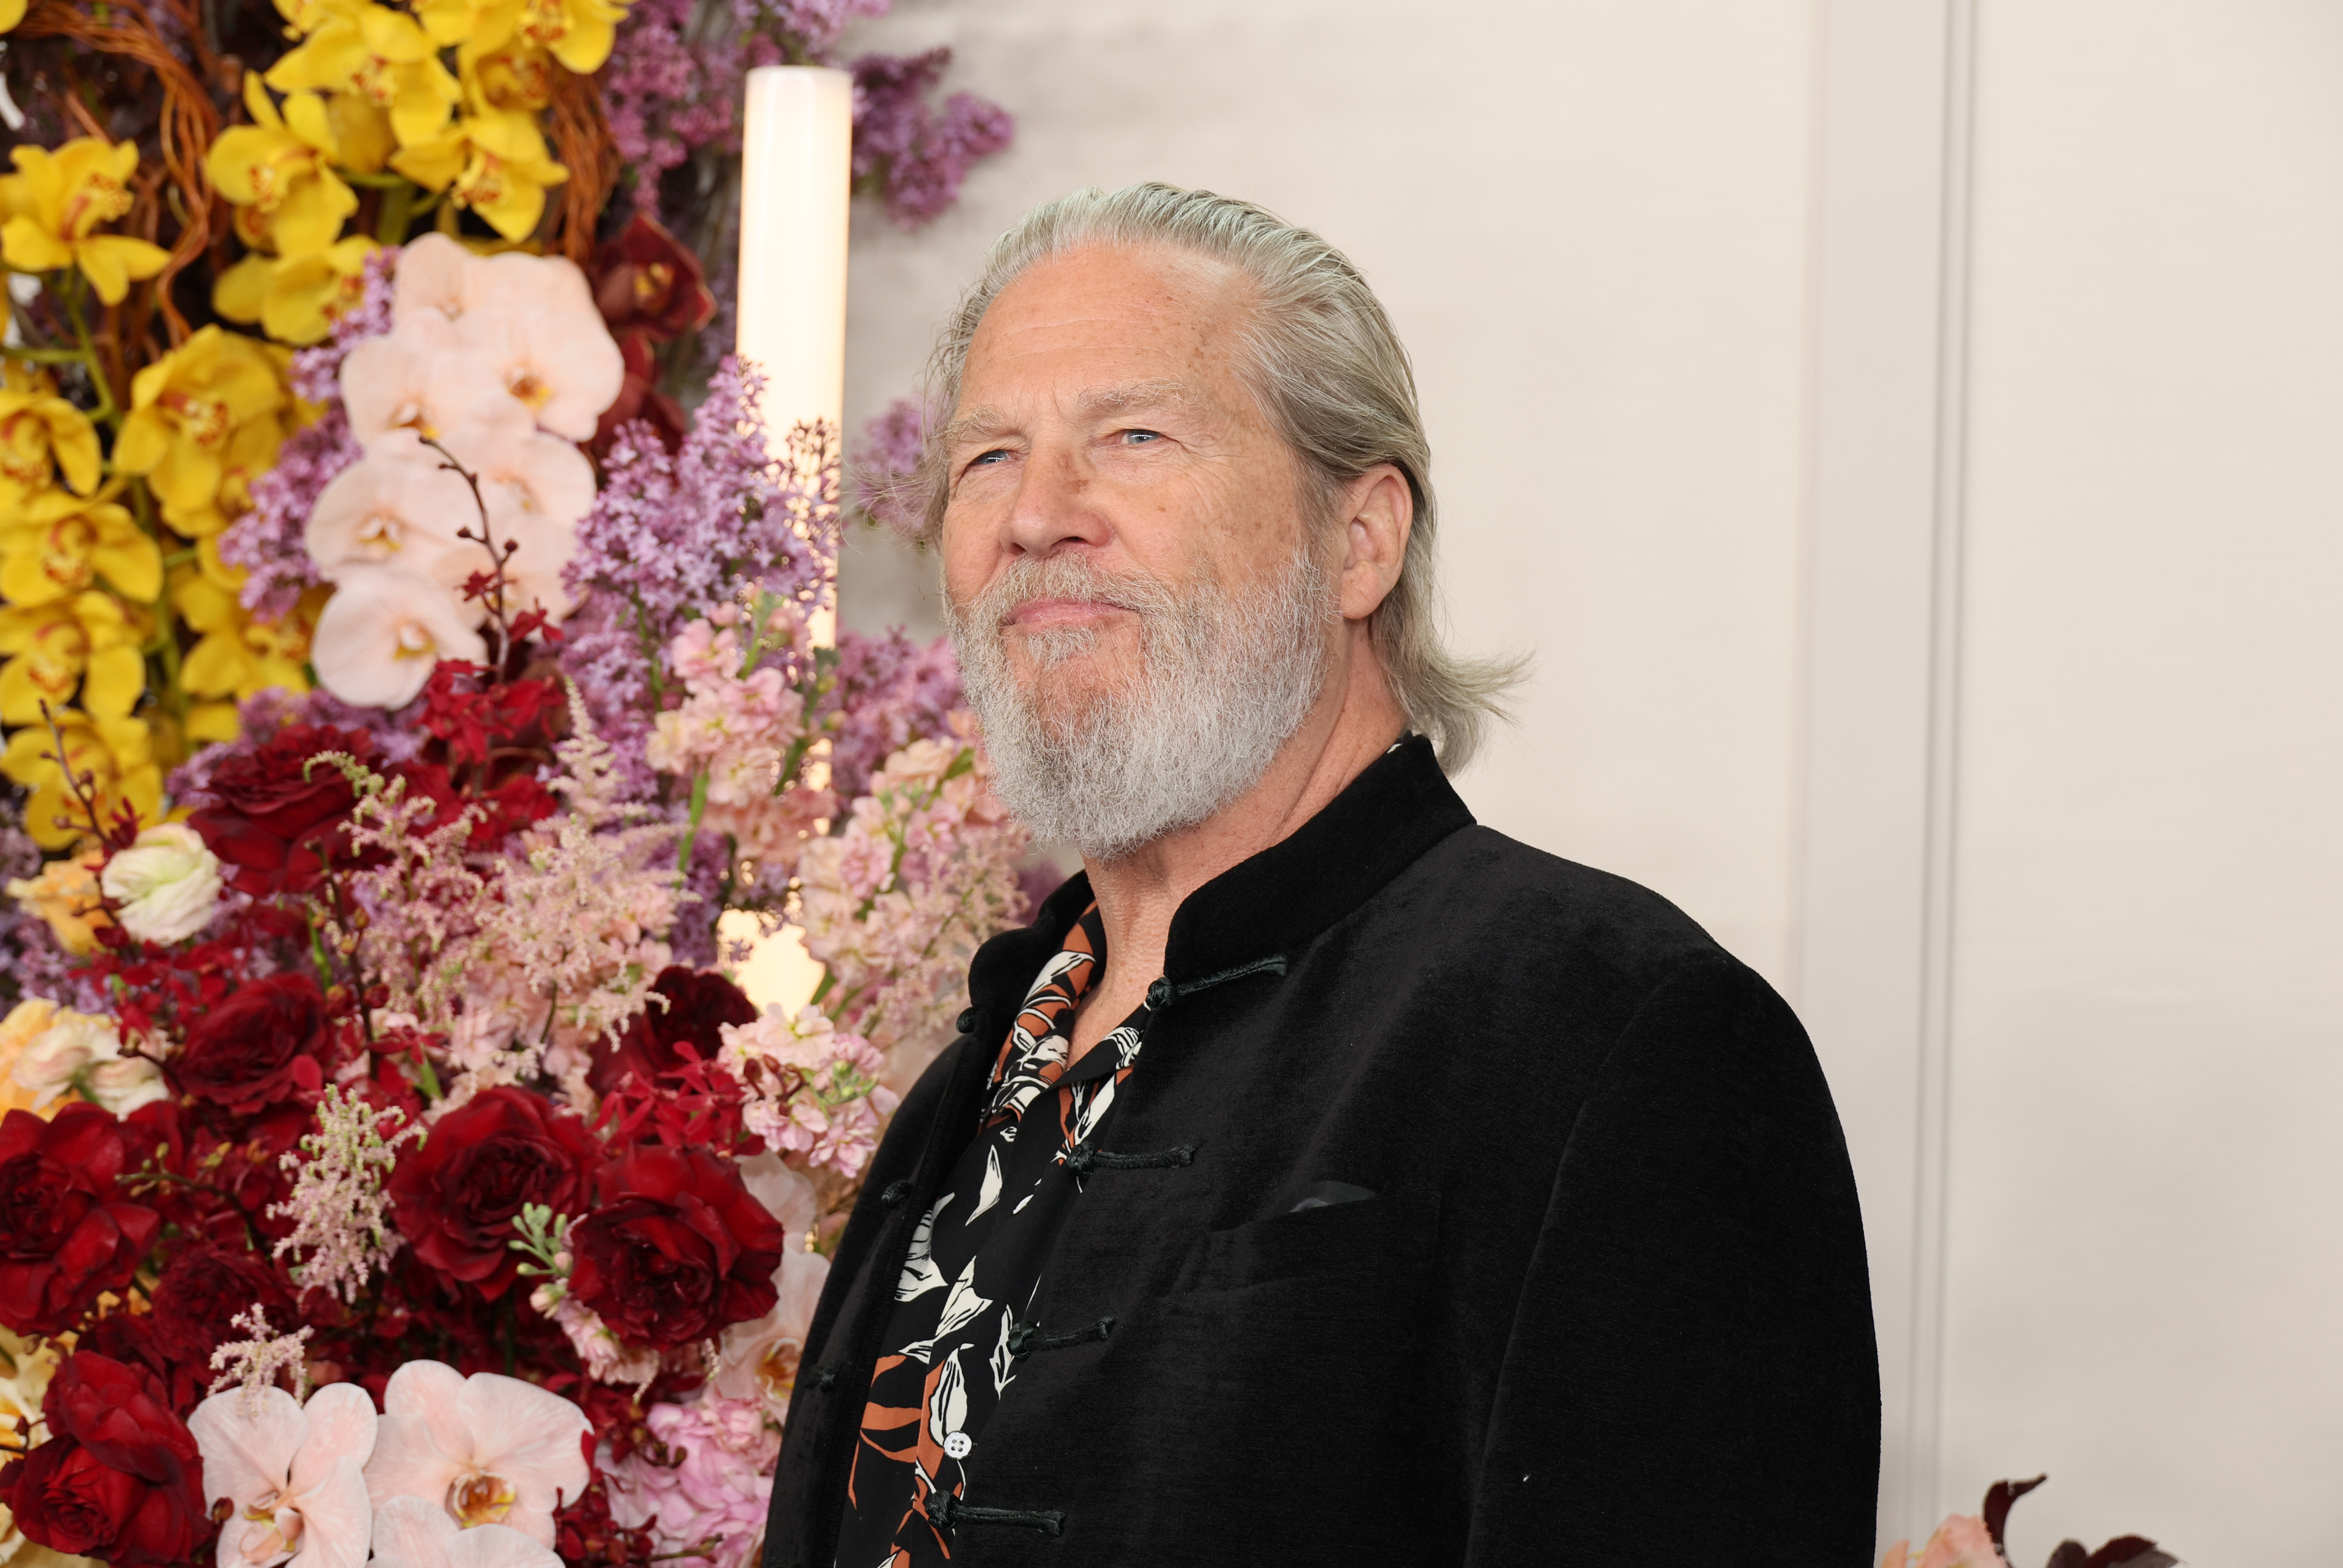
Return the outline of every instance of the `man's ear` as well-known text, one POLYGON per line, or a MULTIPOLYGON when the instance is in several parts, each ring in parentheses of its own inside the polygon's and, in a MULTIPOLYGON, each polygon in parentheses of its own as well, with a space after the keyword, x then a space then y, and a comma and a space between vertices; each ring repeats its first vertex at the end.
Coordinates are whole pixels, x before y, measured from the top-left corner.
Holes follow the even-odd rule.
POLYGON ((1413 524, 1413 493, 1404 474, 1394 465, 1380 463, 1342 490, 1337 516, 1342 518, 1345 540, 1340 588, 1340 610, 1345 620, 1363 620, 1380 606, 1399 578, 1413 524))

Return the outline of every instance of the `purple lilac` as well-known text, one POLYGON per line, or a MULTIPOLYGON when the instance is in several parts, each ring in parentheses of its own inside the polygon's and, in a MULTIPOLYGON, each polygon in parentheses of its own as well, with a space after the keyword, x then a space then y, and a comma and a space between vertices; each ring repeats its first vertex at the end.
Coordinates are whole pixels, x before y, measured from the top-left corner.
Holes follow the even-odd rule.
POLYGON ((292 611, 306 590, 325 581, 307 550, 305 537, 310 512, 328 482, 362 456, 337 397, 317 421, 286 439, 275 465, 250 484, 251 509, 236 519, 219 537, 220 559, 247 572, 239 596, 246 609, 264 620, 278 619, 292 611))
POLYGON ((921 404, 916 398, 899 398, 866 424, 856 456, 856 490, 864 514, 904 538, 914 537, 921 521, 913 487, 924 445, 925 419, 921 404))
POLYGON ((1007 110, 964 92, 952 95, 938 112, 927 95, 940 82, 952 57, 947 47, 915 55, 868 55, 853 63, 856 99, 853 168, 857 180, 875 179, 889 215, 907 229, 932 220, 954 202, 970 166, 978 159, 1010 145, 1015 122, 1007 110))
POLYGON ((841 798, 850 799, 866 792, 870 775, 892 753, 918 738, 942 738, 949 733, 948 716, 961 703, 961 685, 947 638, 924 646, 913 643, 900 628, 876 638, 841 629, 838 640, 837 686, 833 699, 840 722, 831 739, 830 782, 841 798))
POLYGON ((838 546, 833 470, 814 477, 775 473, 754 403, 762 377, 728 357, 719 367, 679 449, 670 456, 648 425, 634 421, 620 428, 607 460, 604 488, 578 529, 577 547, 563 580, 581 605, 568 625, 561 663, 583 692, 599 731, 615 749, 630 795, 639 799, 654 787, 641 745, 650 725, 649 667, 687 620, 731 597, 735 584, 749 582, 811 608, 830 601, 838 546), (811 511, 815 520, 803 533, 791 520, 794 511, 811 511))

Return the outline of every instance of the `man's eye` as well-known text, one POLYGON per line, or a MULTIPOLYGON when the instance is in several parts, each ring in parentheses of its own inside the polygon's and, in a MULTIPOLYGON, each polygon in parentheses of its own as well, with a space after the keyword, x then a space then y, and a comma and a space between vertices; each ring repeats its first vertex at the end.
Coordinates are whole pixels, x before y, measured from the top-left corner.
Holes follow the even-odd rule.
POLYGON ((980 454, 971 460, 968 466, 971 468, 993 464, 1006 460, 1009 455, 1005 449, 995 448, 980 454))
POLYGON ((1162 438, 1160 433, 1150 430, 1134 429, 1120 432, 1121 438, 1125 445, 1134 445, 1148 444, 1159 441, 1162 438))

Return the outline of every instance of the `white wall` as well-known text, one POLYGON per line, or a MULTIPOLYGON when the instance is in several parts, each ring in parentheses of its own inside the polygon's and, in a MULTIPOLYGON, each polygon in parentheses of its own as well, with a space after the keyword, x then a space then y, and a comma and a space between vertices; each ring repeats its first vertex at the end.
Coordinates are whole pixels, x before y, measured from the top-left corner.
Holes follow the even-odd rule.
MULTIPOLYGON (((1785 976, 1793 773, 1808 29, 1802 2, 1406 5, 1392 0, 900 0, 894 16, 856 34, 858 45, 906 51, 947 42, 959 53, 954 77, 1019 115, 1018 144, 978 170, 958 211, 911 236, 863 212, 852 252, 848 396, 850 429, 913 383, 933 329, 990 238, 1030 206, 1073 188, 1154 178, 1242 195, 1321 230, 1364 268, 1414 353, 1442 497, 1449 615, 1464 647, 1535 655, 1520 724, 1462 783, 1477 814, 1519 839, 1656 886, 1777 983, 1785 976)), ((846 562, 846 618, 861 626, 922 612, 926 581, 883 544, 846 562)))
MULTIPOLYGON (((932 329, 989 239, 1029 205, 1079 185, 1154 177, 1244 194, 1322 230, 1366 268, 1416 354, 1446 515, 1447 600, 1463 644, 1536 655, 1522 726, 1461 783, 1483 819, 1531 842, 1655 885, 1809 1007, 1865 1181, 1890 1366, 1890 1533, 1918 1530, 2002 1475, 2053 1475, 2016 1513, 2016 1562, 2039 1562, 2057 1538, 2143 1530, 2197 1563, 2325 1564, 2343 1538, 2343 1142, 2329 1129, 2343 1091, 2343 9, 2324 0, 1701 0, 1398 5, 1390 0, 902 0, 863 46, 958 49, 956 76, 1020 115, 1019 146, 979 170, 960 209, 919 236, 857 219, 848 385, 850 424, 912 385, 932 329), (1971 56, 1931 39, 1976 17, 1969 73, 1927 63, 1971 56), (1842 836, 1868 810, 1890 827, 1876 846, 1842 836)), ((934 625, 920 563, 873 538, 846 562, 847 620, 934 625)))
POLYGON ((2343 1555, 2343 1142, 2333 1131, 2343 1085, 2343 9, 2323 0, 1988 0, 1978 14, 1968 461, 1946 1228, 1944 1495, 1958 1502, 2012 1467, 2054 1478, 2015 1515, 2028 1562, 2059 1538, 2135 1527, 2202 1563, 2310 1568, 2343 1555))

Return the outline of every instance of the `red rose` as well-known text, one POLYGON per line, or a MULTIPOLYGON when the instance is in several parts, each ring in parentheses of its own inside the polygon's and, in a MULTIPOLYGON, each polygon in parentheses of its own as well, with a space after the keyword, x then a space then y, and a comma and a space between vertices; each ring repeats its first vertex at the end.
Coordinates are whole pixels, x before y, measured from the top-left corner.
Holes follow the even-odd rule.
POLYGON ((588 1083, 598 1094, 608 1094, 633 1072, 641 1075, 648 1086, 682 1062, 678 1044, 689 1044, 700 1060, 713 1060, 721 1043, 720 1027, 754 1022, 759 1010, 737 986, 719 974, 704 973, 680 965, 664 969, 650 988, 653 1000, 633 1019, 615 1047, 598 1040, 588 1083))
POLYGON ((0 1123, 0 1322, 20 1333, 55 1333, 72 1326, 105 1291, 122 1289, 156 1238, 160 1222, 155 1211, 116 1195, 124 1151, 116 1118, 93 1104, 69 1102, 49 1121, 25 1111, 11 1111, 0 1123))
POLYGON ((525 1204, 538 1203, 574 1218, 591 1207, 590 1173, 599 1155, 596 1142, 578 1117, 557 1112, 541 1098, 518 1088, 490 1088, 436 1122, 424 1144, 404 1155, 387 1184, 400 1232, 409 1241, 418 1260, 438 1274, 475 1285, 491 1300, 501 1296, 513 1284, 521 1258, 508 1244, 514 1237, 513 1221, 525 1204))
POLYGON ((753 1320, 772 1309, 777 1298, 772 1280, 788 1238, 781 1223, 748 1191, 734 1163, 701 1149, 640 1148, 602 1169, 598 1181, 599 1208, 570 1231, 574 1293, 623 1340, 660 1348, 686 1345, 712 1337, 731 1323, 753 1320))
POLYGON ((249 1335, 233 1323, 233 1318, 259 1305, 279 1324, 293 1320, 293 1299, 286 1282, 266 1259, 248 1250, 201 1242, 184 1251, 166 1263, 152 1297, 152 1312, 144 1315, 151 1324, 155 1348, 172 1363, 193 1363, 205 1369, 204 1382, 210 1381, 209 1357, 216 1345, 249 1335))
POLYGON ((316 887, 323 871, 320 852, 334 842, 356 801, 354 788, 337 765, 312 760, 329 752, 343 752, 371 767, 379 765, 373 736, 364 731, 297 724, 287 726, 256 751, 223 761, 206 786, 216 802, 194 812, 188 820, 230 871, 228 881, 240 890, 260 897, 277 891, 302 892, 316 887))
POLYGON ((162 1400, 150 1377, 109 1358, 84 1351, 65 1358, 49 1386, 43 1406, 49 1439, 0 1473, 0 1494, 26 1539, 65 1553, 100 1558, 118 1568, 189 1563, 211 1527, 202 1496, 199 1449, 185 1423, 162 1400))
POLYGON ((182 1091, 238 1114, 250 1114, 265 1106, 319 1091, 326 1077, 320 1056, 328 1040, 324 997, 307 973, 291 970, 245 984, 192 1023, 182 1048, 166 1065, 182 1091))

